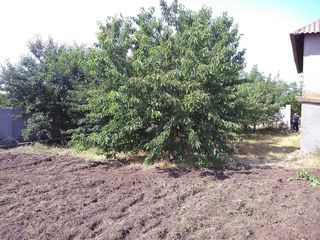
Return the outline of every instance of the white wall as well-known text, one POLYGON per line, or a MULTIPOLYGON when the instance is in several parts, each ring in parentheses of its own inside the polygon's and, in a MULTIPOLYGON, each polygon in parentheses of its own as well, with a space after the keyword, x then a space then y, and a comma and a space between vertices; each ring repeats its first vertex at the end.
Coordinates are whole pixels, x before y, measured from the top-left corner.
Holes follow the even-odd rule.
POLYGON ((304 45, 304 55, 303 64, 304 84, 304 88, 303 90, 305 95, 311 95, 315 94, 320 96, 320 34, 307 34, 306 36, 305 34, 304 45))
POLYGON ((302 113, 301 117, 302 117, 301 121, 302 125, 301 133, 301 150, 303 154, 307 154, 314 153, 320 151, 320 104, 308 103, 302 103, 302 113))

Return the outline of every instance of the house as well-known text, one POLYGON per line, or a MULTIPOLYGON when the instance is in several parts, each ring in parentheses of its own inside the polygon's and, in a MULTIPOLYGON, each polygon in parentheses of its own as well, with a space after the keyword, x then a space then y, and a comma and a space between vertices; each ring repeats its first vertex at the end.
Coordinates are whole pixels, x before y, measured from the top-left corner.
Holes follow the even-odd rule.
POLYGON ((303 87, 302 96, 296 98, 302 103, 301 124, 301 150, 303 154, 308 154, 320 151, 320 19, 319 19, 305 26, 290 34, 291 41, 296 68, 298 73, 303 73, 303 87))

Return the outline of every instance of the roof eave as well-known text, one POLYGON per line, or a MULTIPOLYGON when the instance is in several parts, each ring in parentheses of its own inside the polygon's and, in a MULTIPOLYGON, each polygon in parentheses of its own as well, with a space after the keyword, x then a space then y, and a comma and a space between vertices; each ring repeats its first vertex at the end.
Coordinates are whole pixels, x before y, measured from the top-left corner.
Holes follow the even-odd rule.
POLYGON ((304 40, 304 34, 290 34, 290 36, 292 47, 294 58, 295 63, 298 74, 303 72, 303 58, 304 40))

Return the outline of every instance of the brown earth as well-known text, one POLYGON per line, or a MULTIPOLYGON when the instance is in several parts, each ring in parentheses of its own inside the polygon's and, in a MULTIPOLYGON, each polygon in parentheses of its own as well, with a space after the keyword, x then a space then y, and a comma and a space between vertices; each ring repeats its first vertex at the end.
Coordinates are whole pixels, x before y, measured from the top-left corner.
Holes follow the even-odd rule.
MULTIPOLYGON (((295 176, 297 170, 278 168, 252 168, 222 171, 202 170, 183 171, 161 168, 150 168, 134 165, 115 166, 115 165, 87 162, 76 158, 45 154, 19 153, 3 150, 0 155, 0 239, 134 239, 281 239, 299 239, 320 240, 320 187, 310 187, 307 182, 295 180, 288 181, 295 176)), ((312 170, 311 174, 320 177, 320 170, 312 170)))

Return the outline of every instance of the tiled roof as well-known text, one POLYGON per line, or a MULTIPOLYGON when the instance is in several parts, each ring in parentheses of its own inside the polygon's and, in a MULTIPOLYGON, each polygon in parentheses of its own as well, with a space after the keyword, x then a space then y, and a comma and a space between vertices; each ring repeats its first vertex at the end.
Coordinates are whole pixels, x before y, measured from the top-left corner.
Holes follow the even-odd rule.
POLYGON ((311 23, 293 32, 294 35, 302 34, 319 33, 320 33, 320 19, 316 19, 318 20, 314 21, 311 23))
POLYGON ((303 58, 304 40, 304 36, 307 34, 315 34, 320 33, 320 19, 317 19, 311 23, 297 30, 290 34, 290 36, 293 52, 295 62, 297 71, 299 73, 303 72, 303 58))

